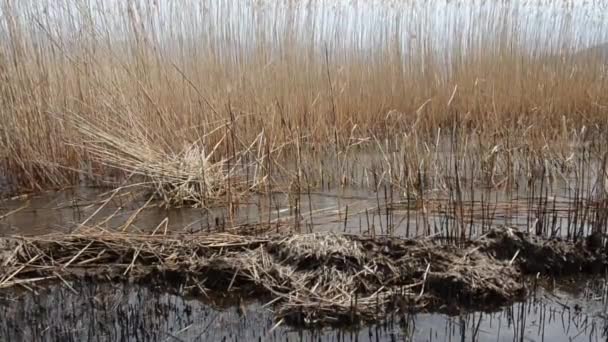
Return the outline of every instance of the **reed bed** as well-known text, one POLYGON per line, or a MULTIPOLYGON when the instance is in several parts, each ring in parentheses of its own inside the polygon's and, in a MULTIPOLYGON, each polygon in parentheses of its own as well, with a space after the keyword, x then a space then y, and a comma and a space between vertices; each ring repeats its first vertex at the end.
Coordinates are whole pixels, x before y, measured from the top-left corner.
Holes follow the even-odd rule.
MULTIPOLYGON (((35 191, 72 185, 110 185, 102 204, 70 234, 0 237, 0 289, 20 287, 34 291, 37 282, 60 281, 69 288, 71 279, 86 277, 184 284, 189 294, 228 293, 267 298, 280 324, 319 325, 377 321, 399 312, 485 310, 525 298, 525 275, 560 275, 607 270, 608 192, 608 32, 605 2, 544 2, 386 1, 357 0, 330 5, 322 1, 245 2, 197 0, 159 2, 118 0, 113 7, 102 0, 0 1, 0 190, 35 191), (168 216, 149 234, 125 232, 154 199, 164 208, 199 207, 208 229, 206 234, 180 234, 168 231, 168 216), (134 190, 149 197, 121 227, 108 227, 111 216, 96 227, 92 221, 118 192, 134 190), (368 187, 375 198, 349 207, 338 193, 337 208, 315 208, 314 190, 368 187), (258 214, 252 223, 233 224, 241 203, 254 191, 258 214), (350 232, 358 218, 359 235, 314 232, 327 220, 350 232), (217 205, 226 206, 228 219, 209 212, 217 205), (278 193, 286 196, 284 203, 273 197, 278 193), (508 220, 510 228, 496 226, 508 220)), ((25 205, 0 215, 2 221, 24 209, 25 205)))
POLYGON ((514 0, 485 4, 448 1, 390 1, 374 5, 365 0, 331 5, 318 1, 250 2, 237 7, 232 1, 119 2, 112 8, 106 2, 73 0, 16 2, 6 0, 1 3, 0 50, 0 119, 3 123, 0 142, 2 173, 17 190, 37 190, 90 180, 105 180, 117 170, 122 179, 134 171, 172 184, 165 196, 188 200, 201 192, 210 198, 229 187, 218 183, 232 182, 231 169, 246 150, 257 158, 261 180, 288 175, 303 188, 334 178, 333 183, 357 182, 349 174, 362 171, 348 161, 362 146, 383 159, 381 172, 411 187, 419 183, 420 173, 444 185, 459 172, 453 162, 466 154, 471 173, 459 175, 498 186, 503 178, 515 179, 523 164, 529 175, 542 164, 553 173, 572 166, 587 151, 601 159, 605 149, 608 106, 605 50, 606 34, 603 1, 526 5, 514 0), (111 133, 112 150, 91 137, 90 132, 111 133), (333 162, 319 166, 321 151, 333 162), (304 172, 309 166, 318 172, 304 172))
POLYGON ((411 240, 392 237, 370 237, 338 234, 254 235, 219 233, 190 235, 115 233, 92 228, 77 234, 55 234, 33 237, 8 237, 2 239, 0 288, 23 287, 31 289, 36 283, 53 279, 62 282, 69 287, 69 280, 74 278, 117 279, 129 278, 133 281, 176 281, 189 293, 203 296, 213 291, 251 296, 263 295, 270 300, 266 305, 273 308, 278 322, 302 325, 348 324, 380 320, 395 312, 441 311, 453 313, 469 309, 492 309, 524 298, 526 291, 522 276, 526 274, 563 275, 600 271, 608 265, 605 251, 584 243, 575 244, 554 239, 550 240, 538 239, 509 228, 496 228, 462 248, 449 244, 443 244, 430 238, 411 240))

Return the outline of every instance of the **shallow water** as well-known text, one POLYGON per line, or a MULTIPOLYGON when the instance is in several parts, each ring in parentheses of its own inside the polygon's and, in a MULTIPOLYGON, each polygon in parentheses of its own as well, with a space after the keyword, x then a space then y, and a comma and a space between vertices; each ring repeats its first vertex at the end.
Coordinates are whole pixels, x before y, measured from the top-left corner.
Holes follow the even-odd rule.
POLYGON ((285 341, 525 341, 606 341, 607 311, 601 292, 605 289, 604 280, 597 279, 592 282, 563 286, 552 291, 538 290, 535 297, 524 303, 518 303, 494 313, 472 313, 454 317, 438 314, 396 315, 386 323, 350 329, 299 330, 281 325, 273 329, 275 322, 271 311, 260 303, 243 304, 241 309, 221 304, 222 300, 200 300, 171 294, 161 289, 129 284, 99 284, 84 282, 71 283, 71 288, 57 284, 37 290, 36 294, 28 291, 19 293, 3 293, 0 297, 2 316, 0 323, 0 339, 10 341, 285 341))
MULTIPOLYGON (((161 289, 130 284, 114 284, 72 283, 72 288, 59 284, 22 292, 0 292, 0 341, 247 341, 251 340, 268 341, 511 341, 603 341, 608 339, 607 329, 606 288, 603 278, 575 283, 562 283, 554 291, 540 290, 525 303, 518 303, 493 313, 469 313, 454 317, 438 314, 397 315, 387 322, 345 330, 337 329, 299 330, 281 325, 273 329, 275 322, 272 312, 261 303, 246 303, 240 313, 238 308, 213 301, 186 297, 161 289)), ((422 205, 406 203, 402 194, 394 193, 391 200, 390 190, 374 192, 353 187, 300 194, 299 220, 287 194, 255 195, 241 201, 232 216, 227 208, 201 209, 185 208, 166 210, 153 205, 138 214, 128 230, 150 232, 162 222, 167 222, 167 230, 194 232, 218 230, 238 224, 283 221, 293 229, 298 223, 300 231, 331 231, 371 234, 387 234, 387 226, 392 228, 391 234, 412 236, 434 234, 449 235, 454 227, 454 208, 449 196, 441 193, 429 193, 422 205)), ((0 235, 21 234, 34 235, 55 232, 71 232, 82 223, 99 224, 105 228, 118 229, 138 211, 146 201, 130 195, 115 198, 99 209, 106 198, 99 189, 82 187, 60 192, 52 192, 0 202, 0 235), (114 218, 106 220, 114 212, 114 218)), ((510 224, 523 230, 534 227, 529 224, 535 219, 557 217, 561 226, 572 222, 589 227, 591 214, 587 214, 587 220, 575 218, 574 213, 583 209, 572 204, 566 192, 554 192, 535 198, 525 192, 476 190, 464 194, 464 204, 471 203, 472 210, 466 222, 477 229, 498 224, 510 224)))
MULTIPOLYGON (((604 287, 600 286, 591 292, 562 288, 550 292, 540 291, 537 297, 490 314, 474 313, 453 317, 436 314, 421 314, 396 318, 388 323, 351 330, 298 331, 282 326, 272 329, 275 323, 271 312, 257 303, 247 305, 242 315, 236 309, 135 285, 76 283, 71 287, 55 285, 32 292, 0 294, 0 340, 14 341, 133 341, 250 340, 383 341, 406 340, 427 341, 478 340, 483 341, 606 340, 606 312, 604 287)), ((227 208, 199 209, 184 208, 167 210, 152 206, 139 212, 146 199, 127 196, 115 198, 102 208, 105 197, 100 197, 101 190, 81 187, 67 191, 47 193, 28 198, 0 202, 0 235, 20 234, 35 235, 56 232, 71 232, 85 222, 89 225, 98 224, 107 229, 120 229, 131 218, 135 218, 128 230, 149 232, 166 222, 166 230, 193 232, 220 230, 240 224, 285 222, 298 231, 331 231, 371 234, 391 234, 403 236, 436 235, 451 236, 462 230, 474 236, 493 224, 506 224, 527 230, 560 228, 559 235, 579 227, 587 231, 593 224, 594 211, 573 203, 569 193, 560 190, 549 193, 511 192, 477 190, 463 193, 462 206, 455 205, 451 194, 433 194, 420 201, 411 201, 393 188, 380 188, 378 192, 350 188, 300 194, 297 211, 286 194, 254 195, 242 200, 234 212, 227 208)), ((256 38, 275 42, 275 32, 286 32, 285 26, 294 29, 296 41, 308 39, 309 26, 318 27, 311 39, 320 54, 327 51, 327 40, 337 56, 350 57, 353 50, 365 50, 367 42, 390 42, 385 33, 398 29, 403 33, 398 43, 405 52, 416 38, 416 29, 424 24, 428 31, 436 34, 438 43, 449 40, 441 32, 461 32, 471 27, 485 27, 473 19, 461 21, 459 13, 475 13, 489 10, 483 7, 472 12, 465 2, 448 2, 442 7, 421 5, 409 9, 426 11, 430 14, 409 15, 403 10, 395 11, 391 2, 385 4, 350 6, 348 1, 338 2, 338 11, 319 10, 306 17, 304 5, 291 16, 281 15, 281 6, 244 7, 230 1, 210 2, 206 11, 167 11, 166 18, 159 16, 160 21, 193 23, 177 26, 172 31, 196 38, 215 31, 218 38, 211 37, 204 47, 224 42, 224 32, 237 33, 233 50, 239 52, 256 38), (251 28, 256 26, 280 28, 268 31, 269 37, 257 35, 251 28), (331 43, 331 36, 341 39, 331 43)), ((557 44, 546 38, 554 32, 551 22, 560 22, 558 9, 548 4, 546 8, 518 10, 513 21, 539 33, 524 41, 532 47, 537 39, 543 41, 551 51, 557 44)), ((606 22, 592 15, 598 10, 573 7, 572 20, 577 32, 588 32, 576 43, 578 48, 590 47, 606 34, 593 38, 606 22)), ((212 51, 220 60, 236 56, 229 43, 222 51, 212 51)), ((167 44, 160 44, 164 52, 175 52, 172 35, 167 44)), ((70 33, 80 31, 65 23, 61 28, 70 33)), ((576 284, 575 289, 588 289, 587 284, 576 284)), ((7 187, 5 180, 0 177, 0 189, 7 187)), ((502 12, 497 11, 488 18, 501 16, 502 12)), ((42 4, 39 11, 47 11, 46 5, 42 4)), ((281 48, 269 53, 279 55, 281 48)), ((363 162, 373 165, 375 160, 363 162)))
POLYGON ((261 224, 272 227, 282 225, 293 231, 308 232, 330 231, 363 234, 384 234, 413 237, 427 235, 452 236, 464 230, 468 236, 475 236, 492 226, 506 225, 533 232, 538 228, 548 235, 553 229, 558 236, 582 228, 585 233, 605 214, 607 202, 591 202, 588 197, 568 192, 557 185, 555 189, 532 192, 528 189, 508 191, 504 190, 474 189, 463 192, 461 202, 451 192, 431 192, 418 199, 411 198, 394 188, 383 187, 377 192, 355 187, 349 187, 296 194, 275 193, 268 195, 251 194, 239 200, 230 208, 220 206, 209 209, 185 208, 162 209, 154 200, 141 210, 147 200, 145 196, 126 192, 107 201, 110 196, 98 188, 78 187, 66 191, 50 192, 0 202, 0 235, 22 234, 34 235, 58 232, 71 232, 84 223, 88 226, 98 224, 105 229, 123 229, 126 222, 132 221, 128 228, 132 232, 150 232, 159 227, 174 232, 197 232, 218 231, 245 224, 261 224))

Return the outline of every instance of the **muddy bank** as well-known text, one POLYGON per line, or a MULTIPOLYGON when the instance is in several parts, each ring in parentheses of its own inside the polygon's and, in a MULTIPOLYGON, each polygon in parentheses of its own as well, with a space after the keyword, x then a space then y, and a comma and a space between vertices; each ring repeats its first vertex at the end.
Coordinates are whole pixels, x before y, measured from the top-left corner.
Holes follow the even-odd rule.
POLYGON ((92 231, 76 235, 50 235, 33 238, 17 237, 5 238, 0 243, 0 289, 17 286, 30 287, 38 282, 51 279, 63 282, 72 278, 125 279, 150 282, 154 280, 182 284, 181 290, 197 296, 205 296, 211 291, 234 293, 246 298, 267 298, 278 320, 297 325, 334 324, 347 324, 380 320, 394 313, 430 311, 453 313, 469 310, 495 310, 504 305, 524 299, 526 295, 524 276, 530 274, 564 275, 602 270, 608 265, 605 250, 584 244, 556 240, 538 240, 510 229, 497 228, 463 247, 441 244, 431 239, 408 240, 399 238, 328 234, 307 234, 267 236, 249 236, 229 234, 194 235, 139 235, 92 231))
POLYGON ((473 244, 479 245, 480 250, 499 260, 513 259, 520 271, 526 274, 536 274, 556 276, 564 276, 579 273, 595 273, 604 270, 608 264, 607 255, 608 250, 603 245, 601 235, 591 235, 576 242, 566 241, 560 238, 549 239, 536 237, 514 229, 494 229, 489 232, 481 239, 473 244))

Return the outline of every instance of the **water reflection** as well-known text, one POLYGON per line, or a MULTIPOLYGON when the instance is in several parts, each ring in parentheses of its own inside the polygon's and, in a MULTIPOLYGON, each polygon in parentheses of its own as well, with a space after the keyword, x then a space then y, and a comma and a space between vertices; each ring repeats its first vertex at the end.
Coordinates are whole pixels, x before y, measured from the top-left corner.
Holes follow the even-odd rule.
POLYGON ((605 289, 603 280, 587 284, 577 284, 576 289, 584 287, 585 291, 563 288, 550 292, 538 290, 535 297, 524 303, 518 303, 494 313, 472 313, 454 317, 437 314, 422 314, 392 317, 388 322, 354 329, 299 330, 284 326, 275 327, 272 312, 259 303, 237 306, 227 306, 222 300, 202 301, 168 293, 162 289, 135 285, 80 282, 67 286, 55 285, 33 292, 3 293, 0 298, 3 319, 0 323, 0 336, 2 340, 13 341, 253 341, 482 341, 601 341, 606 340, 605 303, 596 296, 605 289))

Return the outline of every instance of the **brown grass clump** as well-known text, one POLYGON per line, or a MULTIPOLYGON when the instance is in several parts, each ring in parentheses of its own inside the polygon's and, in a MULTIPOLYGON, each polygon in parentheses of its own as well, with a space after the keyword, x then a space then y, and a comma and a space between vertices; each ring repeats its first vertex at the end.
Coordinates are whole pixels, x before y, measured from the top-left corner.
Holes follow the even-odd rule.
POLYGON ((283 260, 289 262, 307 260, 315 262, 324 262, 328 258, 335 256, 356 260, 361 259, 364 255, 358 243, 344 236, 332 234, 297 234, 272 243, 270 248, 283 260))
POLYGON ((83 139, 80 146, 95 162, 121 172, 138 185, 150 188, 163 206, 170 207, 191 206, 200 207, 225 198, 227 193, 235 190, 234 196, 238 196, 238 191, 248 191, 247 186, 254 187, 253 182, 247 185, 241 176, 246 168, 240 153, 233 154, 230 159, 216 156, 217 147, 207 150, 201 141, 204 137, 177 150, 155 141, 145 132, 133 130, 127 132, 114 130, 110 125, 104 125, 98 122, 91 122, 80 116, 71 117, 74 126, 77 127, 83 139))
POLYGON ((5 250, 0 256, 0 289, 21 285, 28 287, 42 280, 55 279, 65 282, 72 277, 92 276, 104 279, 122 279, 126 276, 134 280, 180 280, 194 293, 206 295, 209 291, 234 292, 247 296, 263 294, 270 298, 278 319, 294 324, 339 324, 382 319, 395 312, 420 311, 440 311, 453 313, 469 309, 493 310, 500 306, 523 298, 525 291, 522 275, 528 272, 566 275, 605 269, 608 264, 604 250, 589 250, 586 246, 553 240, 536 240, 508 229, 493 229, 481 239, 468 243, 465 248, 439 244, 431 239, 406 240, 397 238, 326 234, 300 234, 289 237, 217 233, 202 235, 144 235, 108 232, 93 229, 80 234, 5 238, 1 240, 5 250), (526 266, 541 254, 552 255, 566 249, 579 254, 568 259, 546 258, 543 269, 530 269, 526 266), (504 253, 514 251, 507 246, 518 246, 513 255, 504 253))

